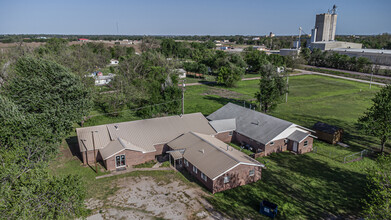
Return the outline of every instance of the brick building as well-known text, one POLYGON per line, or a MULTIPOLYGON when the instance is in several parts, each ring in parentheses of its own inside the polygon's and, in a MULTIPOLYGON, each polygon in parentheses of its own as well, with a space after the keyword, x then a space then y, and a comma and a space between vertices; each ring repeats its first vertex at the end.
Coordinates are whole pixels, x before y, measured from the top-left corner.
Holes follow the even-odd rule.
POLYGON ((207 117, 211 125, 215 129, 219 136, 225 137, 229 134, 231 134, 231 141, 247 148, 257 153, 261 153, 264 157, 274 152, 291 151, 301 154, 311 151, 313 146, 313 139, 315 136, 311 135, 312 130, 278 118, 236 105, 232 103, 228 103, 207 117), (235 129, 233 129, 232 122, 235 121, 235 129))

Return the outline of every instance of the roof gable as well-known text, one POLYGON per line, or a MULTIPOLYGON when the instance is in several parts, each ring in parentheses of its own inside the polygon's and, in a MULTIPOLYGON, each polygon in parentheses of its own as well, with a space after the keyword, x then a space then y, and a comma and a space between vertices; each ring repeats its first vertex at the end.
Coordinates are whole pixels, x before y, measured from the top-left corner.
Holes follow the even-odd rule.
POLYGON ((203 134, 192 132, 185 134, 170 142, 168 144, 173 150, 184 150, 183 157, 211 179, 214 179, 227 172, 234 167, 240 164, 244 164, 256 166, 263 166, 262 164, 214 137, 210 135, 203 134))
POLYGON ((235 119, 236 121, 236 132, 240 133, 261 143, 266 144, 272 140, 278 135, 292 125, 293 123, 259 112, 249 109, 240 106, 232 103, 229 103, 224 106, 213 113, 206 118, 210 120, 235 119))

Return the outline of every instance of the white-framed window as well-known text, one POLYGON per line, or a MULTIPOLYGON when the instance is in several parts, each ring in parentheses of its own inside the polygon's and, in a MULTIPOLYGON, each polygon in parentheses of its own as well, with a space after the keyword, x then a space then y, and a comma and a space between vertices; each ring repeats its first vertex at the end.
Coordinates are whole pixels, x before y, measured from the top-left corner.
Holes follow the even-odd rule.
POLYGON ((254 176, 255 172, 255 170, 253 169, 251 170, 249 170, 249 176, 254 176))
POLYGON ((288 143, 288 139, 285 139, 284 142, 286 145, 288 143))
POLYGON ((207 176, 203 173, 201 171, 201 178, 205 181, 207 181, 207 176))
POLYGON ((232 136, 233 135, 233 131, 229 131, 229 136, 232 136))
POLYGON ((197 174, 198 170, 194 165, 193 168, 193 172, 197 174))
POLYGON ((182 165, 182 160, 179 160, 178 164, 181 165, 182 165))
POLYGON ((304 147, 308 146, 308 141, 304 141, 304 147))
POLYGON ((188 168, 189 164, 188 161, 185 159, 184 158, 184 163, 188 168))
POLYGON ((274 142, 270 142, 270 146, 273 146, 274 144, 274 142))
POLYGON ((229 176, 224 176, 224 183, 228 183, 230 180, 229 176))
POLYGON ((126 165, 125 160, 125 155, 119 155, 117 156, 116 157, 116 167, 122 167, 126 165))

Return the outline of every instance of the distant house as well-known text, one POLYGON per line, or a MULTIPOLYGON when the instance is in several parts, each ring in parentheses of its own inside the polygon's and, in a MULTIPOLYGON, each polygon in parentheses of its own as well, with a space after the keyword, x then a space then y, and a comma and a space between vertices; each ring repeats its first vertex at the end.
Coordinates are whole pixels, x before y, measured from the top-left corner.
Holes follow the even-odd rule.
POLYGON ((308 129, 287 121, 277 118, 249 109, 240 106, 232 103, 228 103, 207 117, 211 125, 215 129, 218 134, 215 136, 220 136, 220 139, 228 138, 228 136, 232 136, 231 140, 257 153, 261 153, 263 157, 275 152, 280 152, 289 150, 299 154, 310 152, 313 146, 313 138, 316 137, 311 134, 312 130, 308 129), (235 119, 235 127, 233 124, 235 119))
POLYGON ((89 39, 83 38, 79 38, 78 41, 84 42, 89 41, 89 39))
POLYGON ((186 75, 187 71, 183 69, 176 69, 178 73, 178 77, 181 79, 187 78, 186 77, 186 75))
POLYGON ((118 65, 119 63, 119 61, 115 59, 111 59, 110 62, 111 65, 118 65))
POLYGON ((342 141, 343 129, 336 126, 331 125, 321 122, 317 122, 313 127, 312 129, 316 132, 316 136, 321 140, 325 141, 331 144, 337 144, 337 143, 342 141))
POLYGON ((177 167, 186 169, 190 174, 194 176, 202 183, 213 193, 218 192, 257 181, 261 178, 261 173, 264 165, 216 138, 211 135, 202 134, 194 132, 189 132, 168 143, 169 148, 170 160, 174 160, 177 167))
POLYGON ((261 51, 267 51, 267 49, 265 45, 260 45, 262 46, 253 46, 253 49, 261 51))
POLYGON ((115 74, 110 73, 107 75, 103 75, 103 73, 98 71, 95 72, 89 75, 84 76, 86 77, 90 77, 94 78, 95 84, 97 86, 101 86, 109 84, 114 78, 115 76, 115 74))

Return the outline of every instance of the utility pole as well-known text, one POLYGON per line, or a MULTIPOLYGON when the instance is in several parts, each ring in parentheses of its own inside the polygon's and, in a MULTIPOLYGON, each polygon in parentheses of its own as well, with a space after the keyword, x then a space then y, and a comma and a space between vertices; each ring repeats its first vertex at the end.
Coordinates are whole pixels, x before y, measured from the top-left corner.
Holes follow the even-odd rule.
POLYGON ((289 72, 287 75, 287 86, 286 99, 286 104, 288 99, 288 95, 289 81, 289 72))
POLYGON ((97 167, 97 163, 96 156, 97 158, 95 147, 94 136, 94 132, 99 132, 97 131, 91 131, 92 135, 93 149, 94 153, 95 167, 95 172, 98 173, 97 167))
POLYGON ((185 84, 185 78, 182 82, 182 115, 184 115, 184 98, 185 84))
POLYGON ((373 78, 373 74, 374 70, 373 71, 374 67, 372 65, 371 71, 371 75, 370 86, 370 90, 371 88, 373 78))

